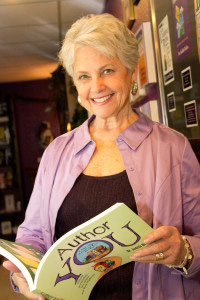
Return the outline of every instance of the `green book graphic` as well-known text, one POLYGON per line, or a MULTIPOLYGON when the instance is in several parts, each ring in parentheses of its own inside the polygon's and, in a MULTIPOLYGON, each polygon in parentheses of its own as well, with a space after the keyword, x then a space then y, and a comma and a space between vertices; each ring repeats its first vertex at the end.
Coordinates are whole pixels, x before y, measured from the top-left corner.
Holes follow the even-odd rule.
POLYGON ((13 262, 22 272, 26 278, 31 291, 41 295, 48 299, 52 299, 61 298, 65 300, 87 300, 93 288, 100 278, 107 273, 120 266, 130 262, 130 255, 135 251, 145 246, 143 241, 147 234, 154 230, 147 224, 135 213, 123 203, 117 203, 95 217, 68 232, 55 242, 44 255, 31 246, 24 245, 0 239, 0 254, 13 262))

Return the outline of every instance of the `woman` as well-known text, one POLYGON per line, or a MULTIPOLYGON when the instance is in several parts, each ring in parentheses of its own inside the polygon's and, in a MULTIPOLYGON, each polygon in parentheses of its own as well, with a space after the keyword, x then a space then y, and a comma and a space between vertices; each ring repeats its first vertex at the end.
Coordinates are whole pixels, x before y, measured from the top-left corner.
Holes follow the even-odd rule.
MULTIPOLYGON (((156 230, 147 236, 145 242, 150 245, 136 252, 131 258, 136 264, 130 263, 111 272, 97 284, 89 299, 149 299, 153 300, 176 299, 199 299, 200 281, 200 187, 199 164, 186 138, 181 134, 161 124, 156 123, 131 108, 130 99, 130 91, 135 92, 136 82, 135 68, 138 58, 137 43, 134 36, 121 21, 108 14, 84 17, 74 23, 66 35, 59 57, 67 72, 73 77, 81 103, 92 116, 83 124, 74 130, 55 139, 44 153, 38 172, 34 188, 24 222, 18 230, 17 241, 33 245, 39 250, 45 252, 55 240, 74 227, 96 215, 117 202, 124 202, 156 230)), ((29 293, 20 273, 14 272, 13 279, 23 293, 29 293)), ((8 270, 17 271, 11 263, 7 262, 3 264, 8 270)), ((29 299, 43 299, 36 296, 29 294, 29 299)))

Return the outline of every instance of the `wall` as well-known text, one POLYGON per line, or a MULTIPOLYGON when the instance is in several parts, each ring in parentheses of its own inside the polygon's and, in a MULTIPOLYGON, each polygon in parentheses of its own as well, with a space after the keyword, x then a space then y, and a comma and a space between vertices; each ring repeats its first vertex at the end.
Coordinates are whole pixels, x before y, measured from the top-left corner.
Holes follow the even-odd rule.
POLYGON ((147 22, 150 21, 150 15, 149 0, 140 0, 139 4, 136 7, 135 5, 136 20, 133 27, 133 32, 136 32, 138 28, 143 22, 147 22))
MULTIPOLYGON (((150 17, 149 13, 150 9, 149 8, 149 4, 148 0, 140 0, 139 4, 136 7, 135 5, 136 20, 132 28, 133 33, 134 32, 137 31, 138 27, 140 26, 142 22, 150 21, 150 17)), ((113 15, 121 20, 123 20, 123 14, 122 9, 121 0, 107 0, 105 8, 105 12, 109 13, 113 15)))
POLYGON ((199 78, 200 68, 200 56, 198 52, 200 48, 200 34, 197 38, 198 27, 200 23, 196 21, 196 10, 194 5, 194 1, 180 0, 162 2, 158 0, 153 0, 155 12, 153 10, 153 15, 155 22, 155 36, 158 35, 156 51, 157 49, 157 56, 160 61, 159 65, 160 67, 159 78, 161 79, 160 90, 163 95, 162 99, 165 105, 166 111, 166 118, 169 126, 174 129, 182 133, 189 139, 198 139, 200 148, 200 82, 199 78))
POLYGON ((122 9, 121 0, 107 0, 106 3, 104 12, 107 13, 109 13, 113 15, 121 20, 123 20, 123 14, 122 9))
POLYGON ((38 165, 37 161, 44 151, 39 142, 38 132, 41 122, 45 120, 50 122, 53 135, 55 137, 60 134, 59 124, 56 111, 55 109, 49 112, 44 111, 50 107, 51 103, 46 101, 48 99, 52 96, 52 91, 49 90, 49 80, 39 80, 35 81, 20 82, 0 84, 0 97, 3 98, 7 94, 12 97, 14 106, 14 111, 19 152, 23 185, 24 187, 25 206, 27 204, 32 190, 32 186, 38 165))

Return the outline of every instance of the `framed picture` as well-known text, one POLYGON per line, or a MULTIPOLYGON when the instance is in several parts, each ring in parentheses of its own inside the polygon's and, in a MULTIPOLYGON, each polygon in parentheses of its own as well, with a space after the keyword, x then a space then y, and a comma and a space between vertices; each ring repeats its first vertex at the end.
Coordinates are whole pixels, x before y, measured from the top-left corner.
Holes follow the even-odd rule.
POLYGON ((123 20, 125 24, 126 24, 129 29, 131 29, 135 21, 135 11, 134 7, 133 0, 121 0, 123 13, 123 20))
POLYGON ((186 126, 187 128, 190 127, 198 126, 197 108, 196 104, 196 100, 194 100, 184 103, 185 116, 186 126))
POLYGON ((5 206, 6 212, 14 212, 16 210, 15 207, 15 199, 14 194, 8 194, 6 195, 5 196, 5 206))
POLYGON ((10 221, 5 221, 1 222, 1 234, 3 235, 7 235, 12 234, 12 225, 10 221))

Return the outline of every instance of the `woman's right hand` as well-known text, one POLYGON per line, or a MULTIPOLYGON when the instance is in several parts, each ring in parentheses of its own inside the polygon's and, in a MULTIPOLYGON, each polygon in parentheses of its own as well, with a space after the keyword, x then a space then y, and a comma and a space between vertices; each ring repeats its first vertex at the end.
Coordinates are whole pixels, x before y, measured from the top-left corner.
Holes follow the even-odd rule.
POLYGON ((19 289, 20 293, 24 295, 27 299, 34 300, 45 300, 45 298, 41 296, 37 295, 33 293, 31 293, 26 280, 22 273, 12 262, 7 260, 8 261, 4 261, 3 266, 5 268, 9 271, 13 272, 13 276, 12 276, 14 283, 19 289))

